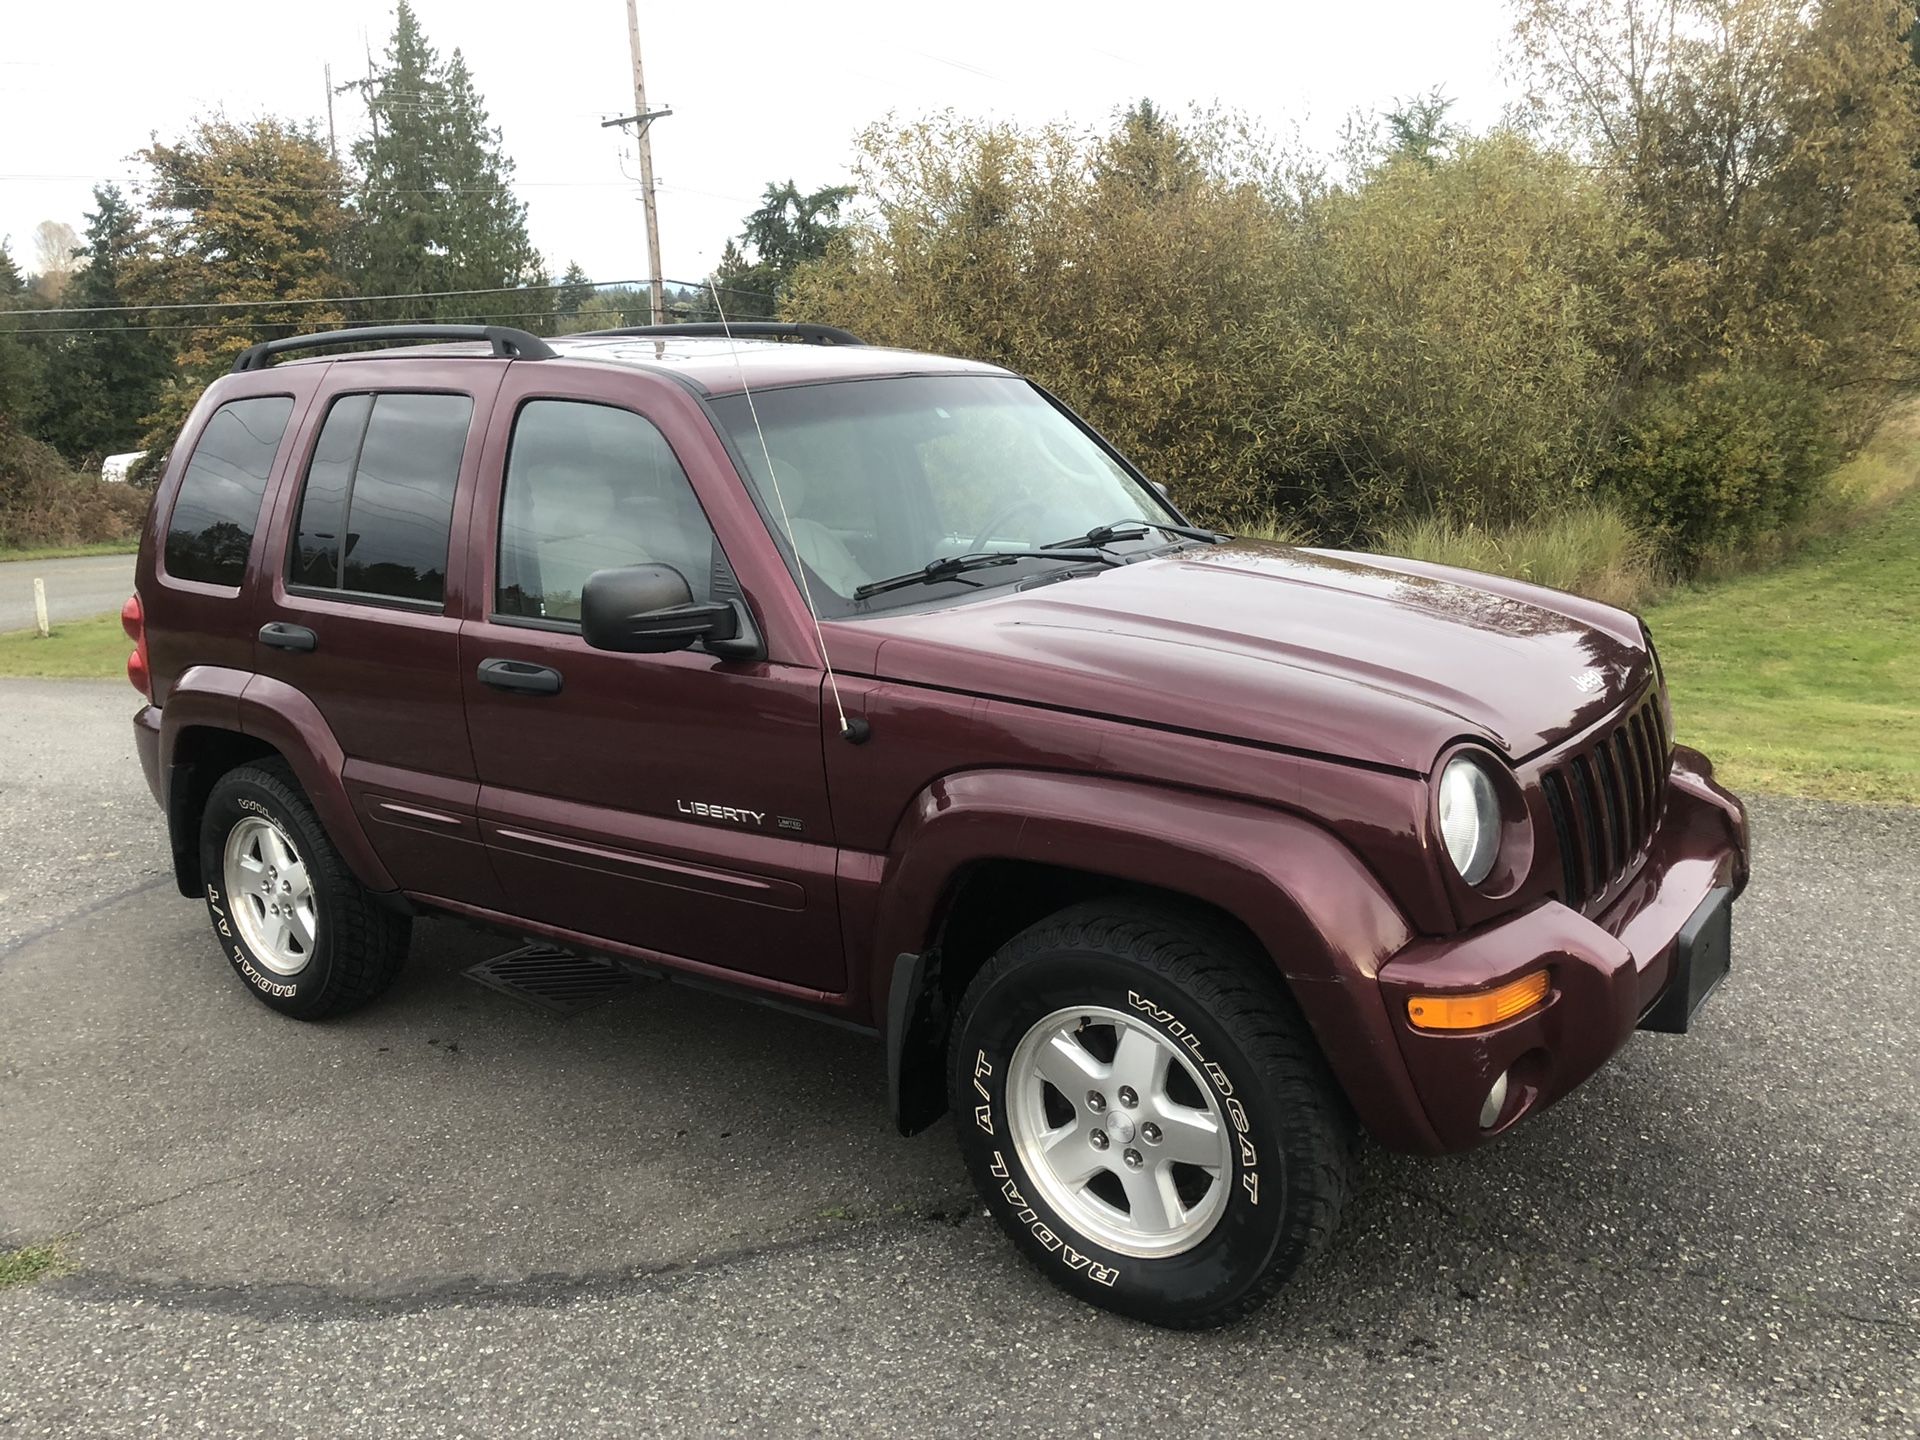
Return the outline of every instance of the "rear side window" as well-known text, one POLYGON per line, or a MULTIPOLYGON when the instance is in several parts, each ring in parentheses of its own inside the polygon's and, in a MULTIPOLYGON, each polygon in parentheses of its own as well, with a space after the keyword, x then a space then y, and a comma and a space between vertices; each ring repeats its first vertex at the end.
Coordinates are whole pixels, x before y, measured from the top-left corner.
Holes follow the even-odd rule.
POLYGON ((305 482, 289 567, 289 583, 299 587, 438 604, 443 601, 451 515, 461 461, 473 412, 472 399, 462 395, 385 393, 343 396, 334 402, 323 426, 305 482))
POLYGON ((238 588, 243 581, 249 549, 259 518, 262 499, 276 453, 291 414, 293 400, 287 396, 261 396, 230 401, 217 410, 202 433, 187 466, 171 512, 163 554, 165 570, 173 578, 238 588))

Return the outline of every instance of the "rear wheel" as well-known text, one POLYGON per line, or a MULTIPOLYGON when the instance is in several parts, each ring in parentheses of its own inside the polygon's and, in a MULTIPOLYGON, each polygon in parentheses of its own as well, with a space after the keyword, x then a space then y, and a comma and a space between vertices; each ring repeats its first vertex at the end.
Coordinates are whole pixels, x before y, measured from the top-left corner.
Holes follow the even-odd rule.
POLYGON ((260 1001, 297 1019, 321 1019, 365 1004, 389 986, 405 960, 411 922, 380 904, 357 881, 334 848, 285 764, 271 760, 235 768, 214 784, 202 816, 200 851, 208 916, 227 961, 260 1001))
POLYGON ((995 1216, 1044 1273, 1091 1304, 1157 1323, 1192 1329, 1231 1321, 1262 1305, 1328 1238, 1344 1197, 1353 1130, 1342 1100, 1270 962, 1212 919, 1118 902, 1093 902, 1050 917, 1009 942, 973 979, 957 1010, 949 1091, 967 1161, 995 1216))

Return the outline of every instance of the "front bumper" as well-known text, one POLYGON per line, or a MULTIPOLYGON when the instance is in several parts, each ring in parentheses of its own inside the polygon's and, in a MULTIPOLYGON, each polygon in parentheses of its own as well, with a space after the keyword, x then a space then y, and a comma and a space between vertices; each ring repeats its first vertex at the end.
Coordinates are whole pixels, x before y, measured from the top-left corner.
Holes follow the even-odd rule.
POLYGON ((1744 806, 1712 780, 1711 764, 1698 752, 1676 747, 1665 816, 1641 871, 1606 909, 1590 919, 1552 900, 1465 934, 1412 944, 1380 969, 1377 977, 1403 1059, 1441 1149, 1467 1149, 1550 1104, 1587 1078, 1619 1048, 1674 984, 1687 982, 1675 963, 1682 931, 1715 890, 1742 891, 1748 875, 1749 841, 1744 806), (1520 1017, 1478 1031, 1417 1030, 1406 1017, 1409 996, 1480 991, 1544 968, 1552 984, 1545 1002, 1520 1017), (1481 1125, 1483 1103, 1501 1075, 1509 1077, 1506 1102, 1492 1126, 1481 1125))

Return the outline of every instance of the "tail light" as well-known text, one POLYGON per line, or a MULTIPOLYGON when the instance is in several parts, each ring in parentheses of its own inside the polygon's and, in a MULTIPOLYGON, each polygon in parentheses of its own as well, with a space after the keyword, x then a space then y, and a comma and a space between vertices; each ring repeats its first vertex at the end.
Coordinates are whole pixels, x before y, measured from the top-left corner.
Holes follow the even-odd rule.
POLYGON ((152 690, 147 641, 145 636, 143 610, 137 593, 130 596, 123 606, 120 617, 124 632, 136 645, 127 662, 127 676, 133 687, 151 702, 152 690))

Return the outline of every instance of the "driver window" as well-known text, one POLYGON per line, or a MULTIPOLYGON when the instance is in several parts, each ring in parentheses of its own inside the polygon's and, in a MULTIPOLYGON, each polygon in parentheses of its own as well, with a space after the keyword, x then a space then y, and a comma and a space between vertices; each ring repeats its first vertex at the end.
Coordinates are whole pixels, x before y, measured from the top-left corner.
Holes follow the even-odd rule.
POLYGON ((710 601, 716 540, 685 473, 657 428, 633 412, 586 402, 536 399, 523 407, 516 421, 509 454, 502 506, 495 606, 498 615, 577 621, 584 582, 597 570, 642 563, 663 563, 681 571, 696 601, 710 601))

